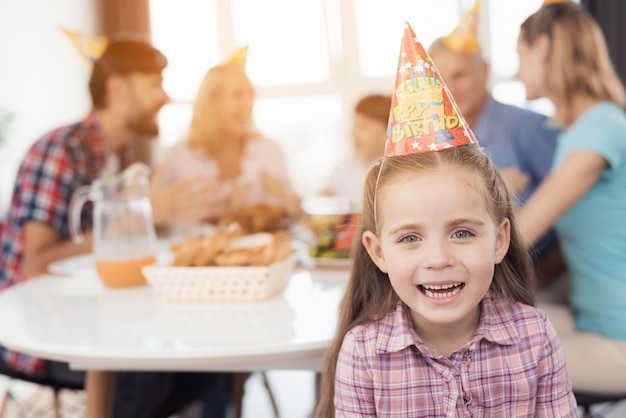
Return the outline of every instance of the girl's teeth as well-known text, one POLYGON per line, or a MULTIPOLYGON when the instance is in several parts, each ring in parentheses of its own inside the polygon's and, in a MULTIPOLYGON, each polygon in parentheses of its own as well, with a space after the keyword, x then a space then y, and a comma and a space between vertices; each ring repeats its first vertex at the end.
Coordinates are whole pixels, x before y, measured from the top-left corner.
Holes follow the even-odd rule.
POLYGON ((460 292, 461 288, 460 286, 459 286, 448 292, 442 293, 435 293, 428 289, 429 288, 424 288, 424 292, 428 297, 433 298, 442 298, 451 297, 455 295, 460 292))
POLYGON ((450 289, 456 287, 460 285, 460 283, 455 283, 457 284, 436 285, 422 285, 422 287, 426 289, 435 290, 450 289))

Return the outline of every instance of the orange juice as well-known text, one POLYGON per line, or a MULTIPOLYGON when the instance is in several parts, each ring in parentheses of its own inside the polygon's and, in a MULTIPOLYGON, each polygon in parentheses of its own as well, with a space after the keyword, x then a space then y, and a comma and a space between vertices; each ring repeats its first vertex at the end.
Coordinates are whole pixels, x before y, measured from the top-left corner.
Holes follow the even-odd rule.
POLYGON ((100 278, 105 285, 112 288, 127 287, 145 285, 146 281, 141 271, 142 267, 156 262, 156 257, 153 255, 137 259, 119 260, 96 260, 96 269, 100 278))

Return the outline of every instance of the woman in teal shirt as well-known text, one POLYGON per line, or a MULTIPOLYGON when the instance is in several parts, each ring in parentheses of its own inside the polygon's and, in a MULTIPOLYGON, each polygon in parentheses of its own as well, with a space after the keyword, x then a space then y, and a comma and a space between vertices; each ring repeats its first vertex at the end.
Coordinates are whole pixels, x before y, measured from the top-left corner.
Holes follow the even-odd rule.
POLYGON ((552 226, 556 228, 567 263, 571 289, 570 306, 542 305, 559 334, 565 354, 569 375, 575 390, 608 393, 626 393, 626 116, 622 108, 625 102, 624 89, 612 66, 601 30, 591 15, 576 3, 564 2, 544 6, 522 24, 518 44, 520 63, 518 77, 525 83, 527 99, 546 97, 554 103, 555 113, 553 120, 565 130, 558 139, 551 172, 519 212, 519 224, 530 245, 552 226))

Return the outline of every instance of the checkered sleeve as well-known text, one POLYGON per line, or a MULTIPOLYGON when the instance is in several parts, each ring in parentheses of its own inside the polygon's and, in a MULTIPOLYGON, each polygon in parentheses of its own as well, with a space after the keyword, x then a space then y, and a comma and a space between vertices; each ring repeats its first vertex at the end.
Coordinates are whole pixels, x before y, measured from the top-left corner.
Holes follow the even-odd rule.
POLYGON ((546 334, 546 336, 538 366, 538 378, 536 404, 536 417, 578 417, 578 410, 575 399, 573 395, 571 383, 567 375, 566 365, 564 355, 560 345, 559 339, 552 325, 544 314, 542 313, 546 334))
POLYGON ((45 376, 45 360, 19 353, 11 351, 0 345, 0 356, 5 364, 6 364, 11 368, 17 371, 33 376, 45 376))
MULTIPOLYGON (((15 209, 16 222, 21 225, 29 221, 41 222, 59 232, 64 238, 68 238, 68 206, 71 195, 71 188, 73 177, 68 160, 67 152, 60 146, 58 141, 53 141, 54 137, 52 133, 45 141, 38 142, 27 154, 18 172, 16 180, 16 192, 12 204, 15 209)), ((45 372, 45 360, 19 353, 0 347, 0 355, 3 361, 11 368, 29 375, 43 376, 45 372)))
POLYGON ((336 418, 361 417, 376 417, 376 409, 374 395, 373 379, 368 370, 364 357, 362 344, 357 337, 359 336, 354 330, 348 332, 344 338, 339 354, 335 379, 335 396, 334 400, 335 404, 336 418))
POLYGON ((19 209, 17 216, 18 222, 23 225, 26 221, 35 221, 46 225, 57 231, 65 238, 69 237, 68 226, 68 211, 72 193, 73 176, 67 150, 57 141, 42 141, 26 157, 20 170, 18 179, 21 189, 19 195, 20 201, 18 205, 19 209))

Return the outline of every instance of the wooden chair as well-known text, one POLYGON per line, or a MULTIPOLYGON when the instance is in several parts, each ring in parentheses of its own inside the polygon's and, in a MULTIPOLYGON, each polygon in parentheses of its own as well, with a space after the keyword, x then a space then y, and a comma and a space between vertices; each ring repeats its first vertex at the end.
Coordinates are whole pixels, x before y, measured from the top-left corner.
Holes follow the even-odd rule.
POLYGON ((591 412, 591 406, 593 405, 605 403, 614 403, 622 400, 626 400, 626 393, 613 395, 605 394, 591 393, 579 391, 574 391, 574 395, 576 399, 578 406, 582 407, 583 411, 583 417, 590 418, 592 417, 591 412))
POLYGON ((9 379, 9 384, 0 403, 0 418, 4 418, 10 399, 17 401, 10 390, 10 385, 16 381, 22 381, 32 383, 52 389, 53 393, 53 414, 54 418, 61 418, 61 410, 60 397, 59 397, 61 390, 84 390, 84 385, 80 384, 71 384, 67 383, 63 384, 44 378, 33 377, 4 367, 0 369, 0 374, 3 375, 9 379))

